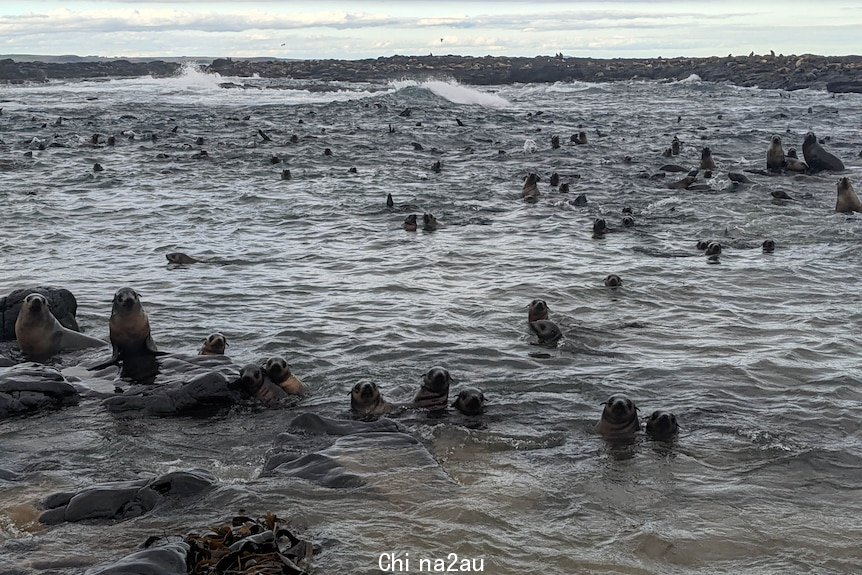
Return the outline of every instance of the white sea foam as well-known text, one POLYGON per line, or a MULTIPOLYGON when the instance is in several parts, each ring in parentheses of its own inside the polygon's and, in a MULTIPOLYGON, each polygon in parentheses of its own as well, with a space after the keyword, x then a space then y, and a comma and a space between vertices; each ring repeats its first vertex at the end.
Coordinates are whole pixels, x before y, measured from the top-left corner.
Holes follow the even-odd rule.
POLYGON ((415 87, 428 90, 434 94, 453 103, 467 105, 476 105, 491 108, 502 108, 511 106, 510 102, 497 94, 486 92, 451 81, 432 80, 423 82, 418 82, 410 80, 391 82, 391 86, 398 90, 409 87, 415 87))

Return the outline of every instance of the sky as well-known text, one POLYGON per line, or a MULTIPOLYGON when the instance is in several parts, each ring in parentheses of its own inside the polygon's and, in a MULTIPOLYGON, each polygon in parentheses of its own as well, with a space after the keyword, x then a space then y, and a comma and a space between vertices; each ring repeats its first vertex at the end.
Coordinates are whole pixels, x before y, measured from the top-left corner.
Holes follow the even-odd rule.
POLYGON ((410 1, 214 1, 182 0, 170 2, 118 0, 57 1, 53 0, 0 0, 0 54, 95 55, 112 57, 207 56, 356 59, 382 56, 438 54, 528 56, 562 54, 568 56, 605 58, 624 57, 723 56, 729 54, 767 53, 845 55, 862 53, 862 1, 732 0, 669 1, 665 0, 613 0, 601 2, 569 0, 499 1, 475 0, 424 2, 410 1))

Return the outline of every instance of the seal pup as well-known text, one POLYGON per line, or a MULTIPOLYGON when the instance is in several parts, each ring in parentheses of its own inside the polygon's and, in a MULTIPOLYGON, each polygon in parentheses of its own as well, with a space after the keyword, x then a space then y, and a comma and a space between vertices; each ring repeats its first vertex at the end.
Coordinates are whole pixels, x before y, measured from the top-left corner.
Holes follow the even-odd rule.
POLYGON ((187 265, 196 263, 200 263, 203 261, 194 258, 184 253, 180 252, 172 252, 165 255, 166 259, 170 264, 181 265, 187 265))
POLYGON ((32 293, 25 297, 15 323, 15 334, 18 345, 25 357, 34 361, 45 361, 63 351, 72 351, 92 347, 100 347, 108 345, 105 341, 69 329, 61 325, 50 310, 50 305, 46 297, 37 293, 32 293))
POLYGON ((646 433, 656 440, 670 440, 678 433, 679 427, 675 414, 661 410, 656 410, 646 420, 646 433))
POLYGON ((607 287, 620 287, 622 284, 622 280, 618 275, 614 274, 609 274, 604 280, 604 285, 607 287))
POLYGON ((784 168, 785 164, 785 156, 781 139, 778 135, 774 135, 771 140, 771 144, 768 149, 766 158, 767 170, 777 172, 784 168))
POLYGON ((562 333, 560 329, 553 321, 547 320, 538 320, 527 323, 530 329, 538 338, 538 344, 553 346, 562 338, 562 333))
POLYGON ((448 397, 449 387, 452 380, 449 372, 445 368, 439 367, 433 367, 423 375, 422 384, 413 399, 413 404, 415 407, 432 409, 446 409, 448 402, 448 397))
POLYGON ((434 231, 438 229, 438 224, 437 220, 433 214, 429 213, 425 213, 423 216, 423 231, 434 231))
POLYGON ((541 179, 539 175, 535 173, 529 173, 524 179, 522 194, 524 200, 529 203, 535 203, 540 195, 537 184, 541 179))
POLYGON ((403 224, 403 228, 404 230, 413 232, 417 231, 417 214, 411 214, 406 217, 403 224))
POLYGON ((600 420, 596 427, 597 432, 604 436, 609 437, 632 436, 640 430, 640 422, 637 415, 637 408, 633 402, 623 394, 616 394, 611 396, 608 400, 601 405, 604 405, 600 420))
POLYGON ((383 399, 378 387, 374 382, 361 382, 354 385, 350 393, 351 403, 351 411, 354 416, 365 419, 385 414, 391 412, 393 408, 392 404, 388 403, 383 399))
POLYGON ((841 213, 858 212, 862 212, 862 205, 858 196, 855 192, 848 177, 842 177, 837 184, 837 198, 835 211, 841 213))
POLYGON ((540 299, 534 299, 528 306, 528 323, 540 320, 547 320, 549 309, 545 301, 540 299))
POLYGON ((108 361, 98 365, 91 369, 98 370, 131 358, 146 356, 166 355, 158 350, 151 336, 148 317, 140 302, 140 294, 131 288, 125 287, 117 291, 112 301, 112 311, 109 323, 109 332, 113 353, 108 361))
POLYGON ((804 138, 803 147, 803 155, 806 163, 811 171, 815 172, 827 170, 834 171, 841 171, 846 169, 840 159, 828 152, 819 144, 815 135, 813 132, 808 132, 804 138))
POLYGON ((204 341, 198 355, 224 355, 227 344, 226 338, 221 332, 216 332, 209 335, 204 341))
POLYGON ((700 164, 700 170, 714 170, 716 167, 715 163, 712 157, 711 150, 709 147, 704 147, 702 150, 702 154, 700 164))
POLYGON ((452 405, 460 412, 465 415, 472 416, 480 415, 484 412, 485 402, 485 396, 479 389, 470 387, 461 390, 452 405))
POLYGON ((304 387, 302 383, 291 371, 290 366, 284 358, 277 356, 268 359, 263 367, 266 376, 274 383, 287 393, 291 395, 302 395, 304 392, 304 387))
POLYGON ((274 404, 289 396, 283 389, 266 378, 262 367, 256 364, 246 364, 240 371, 238 383, 242 390, 249 395, 254 397, 267 404, 274 404))

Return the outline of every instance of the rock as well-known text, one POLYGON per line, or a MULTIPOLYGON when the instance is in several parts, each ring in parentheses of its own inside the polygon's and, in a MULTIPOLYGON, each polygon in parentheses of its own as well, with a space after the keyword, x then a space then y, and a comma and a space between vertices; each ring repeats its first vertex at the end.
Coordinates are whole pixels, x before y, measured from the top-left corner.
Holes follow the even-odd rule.
POLYGON ((55 369, 38 363, 25 363, 0 370, 0 419, 12 416, 36 412, 45 409, 54 409, 77 404, 80 398, 76 389, 55 369))
POLYGON ((26 296, 32 293, 39 293, 47 298, 53 314, 64 327, 76 331, 80 331, 75 317, 77 309, 77 300, 71 292, 63 288, 45 287, 34 287, 15 290, 6 296, 0 299, 0 336, 0 341, 8 341, 15 340, 15 333, 14 326, 20 310, 21 304, 26 296))
POLYGON ((826 86, 827 91, 835 93, 862 93, 862 81, 836 81, 827 83, 826 86))

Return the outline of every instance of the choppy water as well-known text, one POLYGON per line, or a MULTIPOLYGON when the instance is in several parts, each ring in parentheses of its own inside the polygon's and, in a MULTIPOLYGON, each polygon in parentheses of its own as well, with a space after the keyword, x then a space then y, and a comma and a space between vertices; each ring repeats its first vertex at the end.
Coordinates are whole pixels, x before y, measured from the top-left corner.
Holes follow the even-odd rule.
POLYGON ((826 147, 842 158, 860 188, 862 97, 804 91, 791 94, 690 82, 504 86, 480 91, 450 84, 336 85, 337 91, 306 90, 298 83, 211 77, 189 71, 179 78, 0 86, 1 293, 29 285, 60 285, 76 293, 82 330, 106 338, 111 296, 118 287, 132 285, 142 294, 160 348, 193 353, 211 330, 224 331, 237 364, 284 352, 311 393, 296 411, 232 412, 213 419, 116 419, 91 400, 75 408, 0 423, 0 463, 22 479, 4 484, 0 496, 0 565, 9 573, 76 573, 97 562, 120 557, 154 533, 183 533, 245 510, 291 516, 305 536, 321 544, 315 573, 375 573, 380 552, 409 552, 411 557, 482 556, 488 573, 846 573, 862 571, 862 458, 859 329, 862 220, 833 213, 837 176, 752 177, 757 183, 729 191, 727 171, 764 167, 769 138, 774 132, 800 151, 804 132, 832 137, 826 147), (456 414, 440 420, 413 413, 401 419, 451 478, 451 489, 429 488, 422 470, 379 478, 373 492, 329 489, 286 479, 258 478, 267 452, 288 419, 301 410, 346 417, 351 385, 372 378, 392 400, 407 400, 423 372, 433 365, 446 366, 460 385, 480 386, 490 401, 482 426, 469 428, 456 414), (30 524, 32 502, 56 490, 190 467, 206 468, 222 481, 217 491, 186 508, 169 508, 118 524, 70 524, 43 530, 30 524), (640 438, 630 444, 611 445, 592 432, 603 401, 614 391, 628 394, 646 415, 658 408, 675 410, 684 429, 672 446, 640 438), (674 134, 684 142, 676 163, 696 167, 701 145, 710 145, 718 165, 711 192, 674 191, 635 175, 656 172, 674 134), (534 298, 546 299, 566 338, 547 358, 534 357, 524 306, 534 298), (386 194, 436 215, 444 225, 434 234, 401 230, 406 211, 385 209, 386 194), (592 240, 591 221, 599 214, 619 229, 622 206, 631 206, 638 226, 592 240), (177 250, 232 262, 168 270, 163 253, 177 250), (521 178, 528 170, 542 173, 542 199, 534 206, 520 201, 521 178), (711 266, 693 245, 709 237, 726 245, 719 264, 711 266), (546 178, 556 170, 572 187, 568 196, 548 188, 546 178), (779 205, 769 195, 777 188, 813 199, 779 205), (88 146, 91 134, 118 135, 116 148, 88 146), (66 144, 23 157, 35 138, 66 144), (601 284, 608 272, 621 275, 625 287, 612 292, 601 284), (589 146, 567 144, 580 125, 589 133, 589 146), (200 135, 210 159, 192 159, 200 135), (587 208, 566 203, 583 191, 590 198, 587 208), (765 254, 755 245, 774 238, 776 253, 765 254), (262 88, 220 89, 223 80, 262 88), (254 144, 259 127, 274 139, 254 144), (549 149, 554 133, 564 142, 561 150, 549 149))

